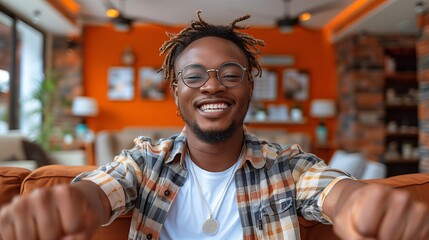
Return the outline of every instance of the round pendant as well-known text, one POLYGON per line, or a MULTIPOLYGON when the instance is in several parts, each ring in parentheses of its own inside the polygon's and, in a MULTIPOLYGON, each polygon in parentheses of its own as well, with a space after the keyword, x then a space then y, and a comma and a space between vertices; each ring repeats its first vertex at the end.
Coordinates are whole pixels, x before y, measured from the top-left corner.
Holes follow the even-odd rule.
POLYGON ((212 235, 216 234, 219 228, 219 224, 217 220, 213 218, 210 218, 206 220, 203 225, 203 230, 206 234, 211 235, 212 235))

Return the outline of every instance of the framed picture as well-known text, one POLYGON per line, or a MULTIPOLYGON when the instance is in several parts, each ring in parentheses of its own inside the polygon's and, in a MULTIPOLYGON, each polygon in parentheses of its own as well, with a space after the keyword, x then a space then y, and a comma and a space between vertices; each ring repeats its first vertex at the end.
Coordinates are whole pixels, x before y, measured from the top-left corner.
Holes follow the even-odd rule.
POLYGON ((252 99, 258 101, 272 101, 277 99, 277 83, 278 79, 277 72, 264 69, 263 69, 261 77, 255 77, 254 80, 254 90, 252 99))
POLYGON ((303 101, 308 100, 309 96, 309 76, 307 72, 306 71, 302 71, 295 69, 286 69, 283 73, 283 93, 286 99, 288 99, 298 101, 303 101))
POLYGON ((149 100, 163 100, 166 98, 167 90, 167 84, 164 80, 163 72, 157 72, 156 68, 146 67, 142 67, 139 71, 139 91, 141 98, 149 100))
POLYGON ((134 69, 131 67, 110 67, 108 70, 108 100, 132 100, 134 97, 134 69))

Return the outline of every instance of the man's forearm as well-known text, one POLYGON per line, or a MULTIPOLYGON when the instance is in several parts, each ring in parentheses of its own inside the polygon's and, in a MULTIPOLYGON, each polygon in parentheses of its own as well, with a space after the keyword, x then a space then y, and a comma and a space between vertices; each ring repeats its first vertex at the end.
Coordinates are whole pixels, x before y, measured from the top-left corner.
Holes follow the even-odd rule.
POLYGON ((88 181, 80 181, 71 185, 79 190, 89 201, 92 208, 96 211, 100 221, 100 225, 107 223, 110 218, 111 213, 111 209, 109 200, 103 190, 96 184, 92 182, 88 181))
POLYGON ((338 182, 335 185, 328 195, 324 202, 323 206, 323 210, 326 215, 334 221, 336 215, 339 211, 344 205, 348 199, 357 189, 367 185, 367 184, 362 182, 353 180, 346 179, 338 182))

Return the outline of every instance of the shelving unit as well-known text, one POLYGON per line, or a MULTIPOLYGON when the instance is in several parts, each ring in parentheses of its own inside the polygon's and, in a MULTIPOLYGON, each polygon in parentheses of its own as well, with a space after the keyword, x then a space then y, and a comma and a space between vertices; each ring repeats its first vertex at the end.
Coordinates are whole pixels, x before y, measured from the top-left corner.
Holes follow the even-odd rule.
POLYGON ((385 145, 385 152, 383 160, 387 167, 388 175, 391 176, 399 174, 412 173, 418 171, 419 154, 418 149, 419 140, 418 129, 418 98, 417 94, 418 88, 416 69, 417 64, 416 59, 415 47, 409 47, 407 48, 386 48, 385 53, 387 61, 387 66, 394 65, 394 67, 386 67, 385 84, 385 124, 386 128, 385 145))
POLYGON ((416 38, 412 36, 375 36, 364 35, 351 37, 337 44, 337 61, 339 81, 339 124, 337 140, 345 151, 358 151, 363 153, 366 159, 383 162, 387 167, 387 176, 417 172, 419 160, 418 155, 419 134, 418 117, 418 103, 417 99, 418 85, 416 70, 417 63, 415 50, 416 38))

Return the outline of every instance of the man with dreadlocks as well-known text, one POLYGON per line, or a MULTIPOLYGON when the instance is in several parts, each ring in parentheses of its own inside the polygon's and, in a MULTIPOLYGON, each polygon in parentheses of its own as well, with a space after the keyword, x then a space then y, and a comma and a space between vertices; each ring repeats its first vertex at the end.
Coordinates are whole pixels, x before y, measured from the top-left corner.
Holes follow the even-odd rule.
POLYGON ((250 16, 240 17, 227 26, 216 26, 206 23, 197 11, 198 20, 177 34, 169 34, 170 39, 161 48, 161 53, 167 53, 164 64, 165 78, 170 81, 178 116, 182 117, 186 125, 182 132, 154 143, 150 139, 143 137, 137 138, 133 149, 123 151, 114 161, 94 171, 79 175, 72 185, 63 185, 39 191, 15 201, 0 212, 0 234, 5 239, 58 239, 62 237, 74 237, 89 238, 100 224, 108 224, 121 214, 134 211, 128 239, 300 239, 297 214, 325 223, 334 223, 337 234, 345 239, 429 239, 428 209, 422 204, 414 202, 404 193, 384 186, 364 184, 353 179, 348 174, 329 168, 316 156, 303 152, 299 146, 294 145, 283 148, 277 144, 259 140, 256 136, 248 132, 243 123, 253 91, 253 69, 258 76, 262 70, 255 57, 259 54, 258 47, 265 43, 239 31, 244 28, 236 25, 250 16))

